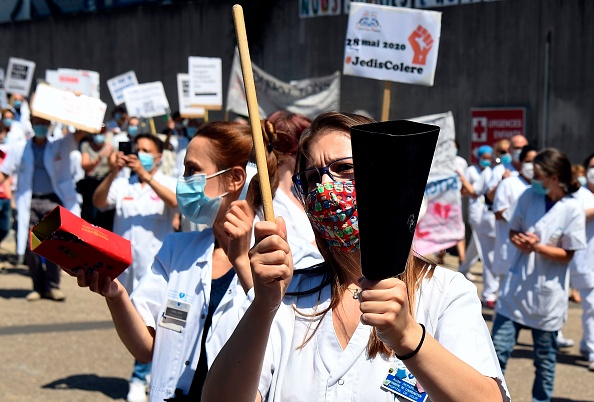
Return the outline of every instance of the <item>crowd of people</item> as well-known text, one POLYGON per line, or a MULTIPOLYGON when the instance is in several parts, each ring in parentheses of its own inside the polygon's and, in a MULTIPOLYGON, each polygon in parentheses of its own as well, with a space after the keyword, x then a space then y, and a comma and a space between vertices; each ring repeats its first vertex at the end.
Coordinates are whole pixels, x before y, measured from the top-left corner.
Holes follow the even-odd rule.
MULTIPOLYGON (((573 170, 568 157, 556 148, 537 150, 522 135, 477 149, 477 164, 457 168, 464 195, 469 197, 470 243, 459 242, 460 274, 411 251, 403 275, 374 282, 362 277, 358 236, 358 221, 350 127, 374 122, 359 114, 327 112, 312 120, 304 116, 279 110, 261 121, 276 222, 264 221, 250 127, 238 122, 203 122, 172 113, 162 134, 152 134, 148 125, 121 107, 114 108, 103 132, 92 134, 31 115, 25 98, 13 95, 0 123, 0 242, 9 231, 12 220, 17 223, 17 259, 29 266, 34 285, 26 300, 63 300, 67 297, 60 289, 60 267, 29 250, 28 231, 59 204, 90 222, 131 240, 133 264, 116 279, 78 273, 78 284, 105 298, 119 336, 135 360, 127 398, 131 402, 150 401, 296 400, 403 400, 426 395, 432 400, 511 400, 503 374, 521 328, 532 330, 535 354, 534 401, 549 401, 552 397, 556 353, 563 340, 560 332, 567 317, 570 280, 583 306, 583 336, 579 347, 594 368, 594 155, 573 170), (478 296, 469 267, 478 259, 482 260, 484 289, 478 296), (496 310, 491 334, 483 318, 481 307, 496 310), (10 212, 13 198, 18 210, 10 212)), ((379 200, 378 207, 388 208, 389 200, 379 200)))

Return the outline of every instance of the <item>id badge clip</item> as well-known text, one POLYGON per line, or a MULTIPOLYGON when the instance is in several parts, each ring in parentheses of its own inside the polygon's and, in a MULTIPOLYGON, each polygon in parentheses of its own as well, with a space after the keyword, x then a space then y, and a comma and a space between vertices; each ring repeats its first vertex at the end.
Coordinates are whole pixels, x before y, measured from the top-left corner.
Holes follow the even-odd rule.
POLYGON ((185 302, 168 299, 166 307, 161 319, 158 325, 164 328, 170 329, 178 332, 182 332, 182 330, 185 326, 187 321, 188 314, 190 309, 190 304, 185 302))
POLYGON ((401 361, 395 361, 390 367, 386 377, 382 384, 381 388, 409 401, 414 402, 425 402, 429 397, 420 384, 401 361))

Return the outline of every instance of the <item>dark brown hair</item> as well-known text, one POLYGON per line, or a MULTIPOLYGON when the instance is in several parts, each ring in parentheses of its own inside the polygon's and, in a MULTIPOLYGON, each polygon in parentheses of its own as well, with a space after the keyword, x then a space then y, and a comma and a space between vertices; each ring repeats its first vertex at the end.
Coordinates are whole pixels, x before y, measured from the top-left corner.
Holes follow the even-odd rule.
MULTIPOLYGON (((347 290, 349 278, 362 276, 360 262, 357 253, 348 253, 329 247, 326 241, 314 228, 317 246, 325 260, 324 266, 327 267, 331 285, 331 301, 329 307, 320 312, 316 316, 325 314, 339 305, 342 294, 347 290)), ((352 126, 376 122, 374 120, 364 116, 354 114, 333 112, 327 112, 317 117, 312 124, 301 136, 297 158, 296 172, 300 171, 308 166, 306 156, 315 139, 331 131, 337 131, 350 138, 350 130, 352 126)), ((406 284, 409 309, 410 314, 414 314, 415 291, 419 288, 422 278, 431 276, 435 265, 417 255, 411 250, 404 272, 400 278, 406 284)), ((378 353, 386 357, 392 356, 392 351, 384 343, 380 341, 374 330, 368 341, 367 353, 370 358, 376 357, 378 353)), ((312 338, 313 334, 305 340, 302 346, 312 338)))
MULTIPOLYGON (((197 132, 196 137, 200 136, 208 139, 213 142, 214 146, 212 147, 211 156, 218 170, 223 170, 231 167, 238 166, 245 170, 247 163, 253 159, 253 142, 252 133, 250 127, 245 125, 233 122, 212 122, 202 126, 197 132)), ((246 199, 256 213, 262 205, 259 176, 255 175, 249 184, 246 199)), ((271 190, 273 197, 278 186, 279 180, 277 168, 278 162, 275 154, 269 150, 266 150, 267 164, 271 190)), ((272 149, 276 140, 274 130, 270 131, 263 124, 262 131, 264 143, 267 149, 272 149)))
POLYGON ((533 161, 534 165, 539 167, 542 172, 548 177, 556 175, 565 193, 573 193, 579 189, 580 185, 576 178, 573 177, 571 164, 569 159, 565 153, 555 148, 547 148, 538 153, 533 161))
POLYGON ((298 151, 299 140, 303 131, 311 125, 311 120, 306 116, 289 112, 284 110, 274 112, 266 120, 270 121, 274 127, 277 135, 277 141, 274 146, 275 150, 278 154, 294 154, 298 151))

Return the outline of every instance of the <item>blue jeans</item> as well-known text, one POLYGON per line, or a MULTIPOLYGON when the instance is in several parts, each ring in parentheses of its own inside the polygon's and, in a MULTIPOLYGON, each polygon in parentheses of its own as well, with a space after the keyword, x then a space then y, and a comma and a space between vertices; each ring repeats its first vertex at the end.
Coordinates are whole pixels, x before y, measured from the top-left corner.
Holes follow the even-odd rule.
POLYGON ((146 364, 138 362, 136 359, 134 362, 134 372, 133 370, 131 381, 138 381, 146 383, 148 374, 150 374, 151 371, 152 363, 146 363, 146 364))
POLYGON ((507 317, 497 314, 494 320, 492 332, 492 336, 493 342, 502 371, 504 372, 506 367, 507 362, 510 357, 517 340, 520 330, 526 328, 531 330, 534 346, 533 357, 534 355, 534 366, 536 370, 535 377, 532 390, 533 402, 545 402, 550 401, 552 396, 554 383, 556 359, 557 347, 557 331, 550 332, 526 327, 513 321, 507 317))
POLYGON ((11 199, 0 199, 0 242, 5 238, 11 227, 12 216, 11 199))

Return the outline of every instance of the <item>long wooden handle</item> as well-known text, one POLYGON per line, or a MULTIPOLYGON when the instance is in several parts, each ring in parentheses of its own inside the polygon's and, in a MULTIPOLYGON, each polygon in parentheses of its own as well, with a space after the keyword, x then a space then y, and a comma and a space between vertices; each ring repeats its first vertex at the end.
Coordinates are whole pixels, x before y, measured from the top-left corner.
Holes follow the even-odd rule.
POLYGON ((233 15, 238 45, 247 103, 250 123, 252 131, 256 162, 259 178, 265 221, 275 222, 270 183, 267 166, 265 149, 262 135, 259 111, 247 39, 243 10, 241 5, 237 4, 233 6, 233 15))
POLYGON ((391 93, 391 82, 389 81, 385 81, 384 83, 383 98, 382 106, 381 121, 387 121, 389 118, 390 107, 391 93))

